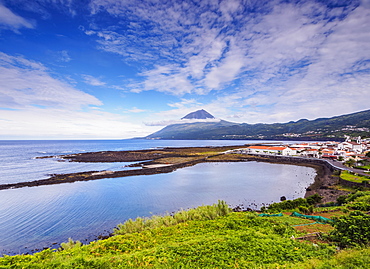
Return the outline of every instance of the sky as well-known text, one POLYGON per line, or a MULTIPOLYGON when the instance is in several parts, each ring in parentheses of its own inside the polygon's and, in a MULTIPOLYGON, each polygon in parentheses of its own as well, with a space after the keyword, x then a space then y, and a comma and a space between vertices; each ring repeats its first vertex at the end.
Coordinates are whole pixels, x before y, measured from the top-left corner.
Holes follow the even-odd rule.
POLYGON ((196 110, 204 109, 219 119, 240 123, 276 123, 336 116, 370 109, 370 0, 309 0, 295 1, 283 0, 35 0, 0 0, 0 139, 121 139, 146 136, 196 110))

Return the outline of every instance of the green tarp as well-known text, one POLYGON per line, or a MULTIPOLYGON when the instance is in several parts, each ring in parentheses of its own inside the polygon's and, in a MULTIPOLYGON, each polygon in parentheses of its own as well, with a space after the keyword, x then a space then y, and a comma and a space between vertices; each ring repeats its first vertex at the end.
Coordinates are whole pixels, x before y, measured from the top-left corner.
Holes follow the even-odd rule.
MULTIPOLYGON (((298 217, 302 218, 311 219, 315 221, 315 223, 323 223, 325 224, 333 222, 331 219, 320 216, 304 215, 297 212, 293 212, 290 216, 298 217)), ((282 213, 276 214, 270 214, 262 213, 257 216, 264 217, 279 217, 284 215, 282 213)))
POLYGON ((257 216, 266 217, 274 217, 278 216, 279 217, 284 215, 282 213, 276 214, 268 214, 262 213, 257 216))
POLYGON ((292 216, 304 218, 310 219, 314 220, 319 223, 330 223, 334 221, 332 220, 331 219, 320 216, 305 215, 295 212, 294 212, 290 215, 292 216))

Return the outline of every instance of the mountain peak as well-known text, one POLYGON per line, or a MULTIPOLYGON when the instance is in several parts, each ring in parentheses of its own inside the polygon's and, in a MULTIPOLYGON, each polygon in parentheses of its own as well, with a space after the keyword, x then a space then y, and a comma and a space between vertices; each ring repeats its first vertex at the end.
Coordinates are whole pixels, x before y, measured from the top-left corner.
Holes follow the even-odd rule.
POLYGON ((182 118, 180 119, 215 119, 215 117, 203 109, 196 111, 188 114, 182 118))

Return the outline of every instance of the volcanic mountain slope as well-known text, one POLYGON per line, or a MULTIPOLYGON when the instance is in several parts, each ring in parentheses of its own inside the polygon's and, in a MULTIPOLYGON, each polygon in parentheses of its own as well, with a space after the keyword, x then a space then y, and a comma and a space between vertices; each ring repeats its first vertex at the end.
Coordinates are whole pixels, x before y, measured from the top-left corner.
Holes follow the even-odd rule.
POLYGON ((181 118, 182 120, 185 119, 215 119, 215 117, 206 111, 202 109, 203 110, 197 110, 199 111, 192 112, 186 115, 185 117, 181 118))
POLYGON ((187 139, 191 140, 204 139, 247 139, 296 140, 344 140, 344 135, 355 136, 370 137, 370 110, 329 118, 321 118, 313 120, 302 119, 295 122, 267 124, 259 124, 235 123, 222 120, 217 121, 213 116, 204 110, 198 110, 183 117, 184 123, 168 125, 165 128, 146 137, 148 139, 187 139), (190 120, 201 120, 198 122, 194 122, 190 120))

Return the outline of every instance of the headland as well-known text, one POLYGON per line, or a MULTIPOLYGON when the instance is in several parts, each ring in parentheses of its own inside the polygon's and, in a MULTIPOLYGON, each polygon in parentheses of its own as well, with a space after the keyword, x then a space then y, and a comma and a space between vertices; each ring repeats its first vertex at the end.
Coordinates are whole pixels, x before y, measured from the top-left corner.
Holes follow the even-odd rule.
POLYGON ((237 146, 201 147, 165 148, 160 148, 144 150, 124 151, 112 151, 92 152, 55 156, 37 157, 40 158, 53 158, 57 157, 59 161, 99 163, 104 162, 133 162, 119 171, 87 171, 75 173, 63 174, 52 174, 49 178, 32 181, 0 185, 0 190, 18 188, 67 183, 79 181, 86 181, 107 178, 113 178, 143 175, 149 175, 165 173, 169 173, 181 168, 195 165, 199 163, 210 162, 244 162, 253 161, 283 164, 307 166, 316 169, 317 175, 313 184, 307 188, 306 196, 316 193, 324 197, 324 202, 335 201, 338 196, 346 193, 333 187, 338 184, 338 178, 333 175, 335 168, 324 160, 309 158, 300 158, 287 156, 246 154, 235 153, 235 150, 242 146, 237 146))

